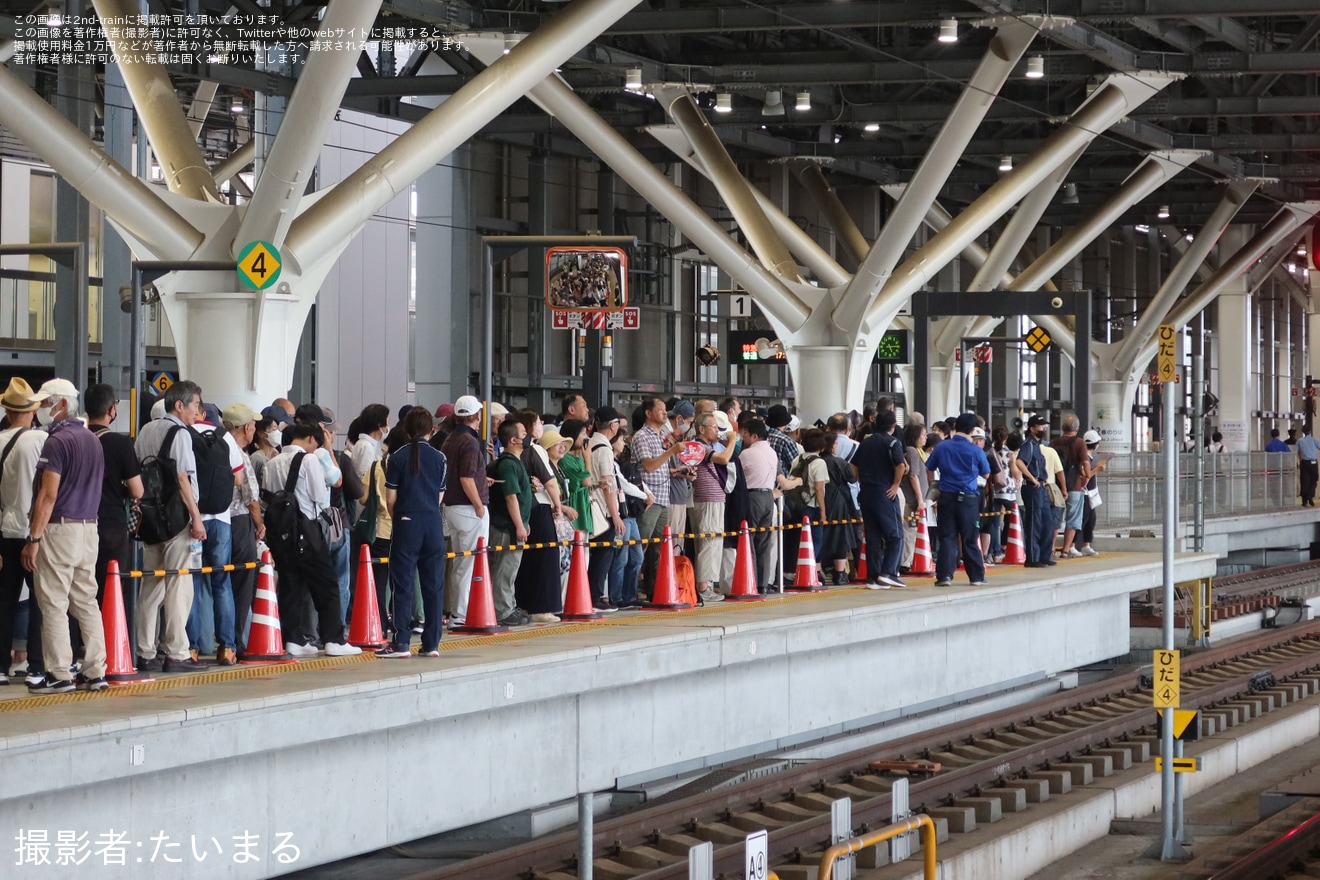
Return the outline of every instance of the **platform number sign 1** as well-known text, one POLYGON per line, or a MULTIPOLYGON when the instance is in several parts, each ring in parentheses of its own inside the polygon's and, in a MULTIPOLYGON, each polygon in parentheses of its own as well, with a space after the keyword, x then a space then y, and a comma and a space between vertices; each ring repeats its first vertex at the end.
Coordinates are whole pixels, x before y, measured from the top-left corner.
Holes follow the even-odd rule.
POLYGON ((769 876, 768 855, 768 833, 765 829, 748 835, 745 842, 745 880, 765 880, 769 876))
POLYGON ((259 290, 267 288, 274 284, 280 275, 282 264, 278 250, 273 244, 263 241, 254 241, 245 246, 240 253, 237 260, 237 269, 240 280, 248 287, 259 290))
POLYGON ((1153 701, 1155 709, 1177 709, 1180 704, 1180 651, 1157 649, 1153 655, 1153 701))

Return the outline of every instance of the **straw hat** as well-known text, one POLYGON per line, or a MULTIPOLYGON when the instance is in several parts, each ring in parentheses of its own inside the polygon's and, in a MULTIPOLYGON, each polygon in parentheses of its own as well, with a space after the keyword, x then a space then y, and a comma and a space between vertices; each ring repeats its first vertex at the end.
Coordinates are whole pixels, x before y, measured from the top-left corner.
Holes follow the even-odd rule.
POLYGON ((543 449, 550 450, 559 443, 568 441, 555 427, 548 427, 544 429, 542 436, 536 441, 543 449))
POLYGON ((0 406, 8 411, 22 413, 35 411, 39 405, 39 401, 34 398, 34 392, 28 383, 22 378, 16 377, 11 379, 6 389, 0 399, 0 406))

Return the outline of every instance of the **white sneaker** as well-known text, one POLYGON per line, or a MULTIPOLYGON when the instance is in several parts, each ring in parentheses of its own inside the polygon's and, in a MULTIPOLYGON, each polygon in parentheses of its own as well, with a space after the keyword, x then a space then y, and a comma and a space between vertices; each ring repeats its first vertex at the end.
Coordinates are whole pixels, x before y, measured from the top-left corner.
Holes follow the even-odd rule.
POLYGON ((1081 558, 1085 555, 1075 547, 1071 547, 1066 553, 1060 554, 1065 558, 1081 558))
POLYGON ((304 645, 290 642, 285 644, 285 651, 295 657, 307 657, 316 656, 318 652, 316 648, 309 645, 304 645))
POLYGON ((330 642, 325 645, 325 651, 328 656, 350 656, 362 654, 362 649, 348 644, 330 642))
POLYGON ((1081 548, 1080 552, 1082 556, 1089 557, 1093 557, 1098 555, 1098 552, 1094 548, 1090 546, 1085 547, 1081 548))

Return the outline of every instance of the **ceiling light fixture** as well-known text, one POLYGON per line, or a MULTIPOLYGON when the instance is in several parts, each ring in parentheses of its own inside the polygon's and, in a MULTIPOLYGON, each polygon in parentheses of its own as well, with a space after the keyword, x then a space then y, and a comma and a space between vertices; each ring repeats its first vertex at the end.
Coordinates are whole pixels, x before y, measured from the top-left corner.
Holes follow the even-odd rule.
POLYGON ((509 33, 504 36, 504 43, 503 54, 507 55, 521 40, 524 35, 515 33, 509 33))
POLYGON ((60 5, 52 5, 48 10, 46 18, 46 26, 50 28, 59 28, 63 26, 64 21, 62 11, 60 5))
POLYGON ((714 110, 718 113, 732 113, 731 97, 730 93, 717 93, 714 110))
POLYGON ((1157 213, 1157 219, 1164 220, 1170 218, 1170 210, 1168 204, 1164 205, 1161 205, 1157 213))
POLYGON ((1145 224, 1136 224, 1134 228, 1136 232, 1144 234, 1149 232, 1149 226, 1145 224))
POLYGON ((796 98, 795 110, 800 111, 809 111, 811 108, 811 96, 809 91, 802 91, 797 93, 796 98))
POLYGON ((1044 59, 1042 55, 1032 55, 1027 60, 1027 65, 1025 75, 1027 79, 1038 79, 1043 78, 1045 74, 1044 59))
POLYGON ((782 98, 782 91, 777 89, 766 91, 762 113, 763 116, 782 116, 786 113, 782 98))
POLYGON ((1001 172, 1007 172, 1013 170, 1013 161, 1012 156, 1005 156, 1001 157, 998 169, 1001 172))
POLYGON ((231 113, 236 114, 242 114, 245 110, 245 105, 241 97, 236 97, 232 102, 230 108, 231 113))
POLYGON ((625 88, 632 91, 639 91, 643 89, 642 78, 642 68, 627 68, 625 76, 625 88))
POLYGON ((1066 183, 1063 188, 1062 197, 1062 204, 1069 205, 1075 205, 1079 203, 1078 189, 1076 183, 1066 183))
POLYGON ((938 42, 949 44, 958 42, 958 27, 956 19, 950 17, 941 20, 939 29, 938 42))
POLYGON ((869 122, 864 127, 864 131, 873 133, 880 131, 880 124, 876 122, 869 122))

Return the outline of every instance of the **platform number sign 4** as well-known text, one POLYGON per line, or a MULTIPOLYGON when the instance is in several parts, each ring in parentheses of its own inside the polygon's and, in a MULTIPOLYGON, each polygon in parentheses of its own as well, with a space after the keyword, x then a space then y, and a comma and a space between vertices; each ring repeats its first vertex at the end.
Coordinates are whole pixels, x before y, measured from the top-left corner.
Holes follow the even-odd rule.
POLYGON ((268 242, 256 241, 245 246, 239 254, 236 266, 240 280, 248 287, 259 290, 267 288, 274 284, 280 275, 282 264, 277 247, 268 242))
POLYGON ((1176 650, 1155 650, 1153 658, 1153 702, 1156 709, 1178 708, 1180 704, 1180 652, 1176 650))
POLYGON ((762 830, 747 836, 745 846, 745 880, 766 880, 769 874, 768 857, 768 831, 762 830))

